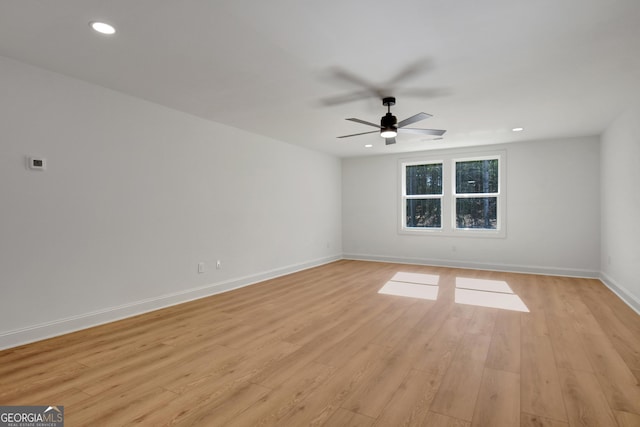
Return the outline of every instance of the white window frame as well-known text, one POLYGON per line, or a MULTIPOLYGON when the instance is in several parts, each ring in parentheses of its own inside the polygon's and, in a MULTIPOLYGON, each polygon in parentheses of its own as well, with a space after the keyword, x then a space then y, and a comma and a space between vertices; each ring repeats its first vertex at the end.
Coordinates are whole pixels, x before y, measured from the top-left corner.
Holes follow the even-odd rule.
POLYGON ((421 227, 417 229, 421 230, 424 229, 432 231, 443 231, 444 213, 444 204, 445 192, 444 183, 446 179, 445 177, 444 162, 441 160, 433 159, 428 161, 422 161, 406 162, 403 164, 401 172, 403 175, 401 179, 401 208, 402 212, 401 216, 402 220, 402 225, 409 230, 415 229, 413 228, 406 227, 406 208, 407 200, 414 199, 440 199, 441 227, 421 227), (410 195, 406 194, 406 166, 425 165, 436 165, 438 164, 442 164, 442 179, 443 185, 441 194, 432 194, 410 195))
POLYGON ((496 151, 476 153, 465 153, 457 152, 441 154, 432 156, 424 155, 417 157, 398 160, 400 177, 398 231, 401 234, 429 236, 446 236, 502 238, 506 237, 506 151, 496 151), (477 193, 460 196, 456 194, 455 182, 456 178, 455 162, 483 160, 490 160, 498 158, 498 172, 499 176, 498 193, 477 193), (456 228, 456 200, 461 197, 497 197, 497 229, 456 228), (430 195, 406 196, 406 166, 411 166, 423 164, 442 163, 443 195, 430 195), (411 198, 434 198, 434 196, 441 197, 441 228, 427 227, 406 227, 406 199, 411 198))

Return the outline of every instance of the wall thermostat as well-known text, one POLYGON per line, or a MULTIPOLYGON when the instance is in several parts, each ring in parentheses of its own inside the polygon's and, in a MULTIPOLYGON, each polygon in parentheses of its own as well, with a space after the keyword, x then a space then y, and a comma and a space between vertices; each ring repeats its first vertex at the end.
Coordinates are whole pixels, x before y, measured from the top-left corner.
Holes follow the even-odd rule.
POLYGON ((28 165, 29 169, 34 170, 42 170, 40 171, 46 170, 46 159, 39 157, 29 157, 28 160, 28 165))

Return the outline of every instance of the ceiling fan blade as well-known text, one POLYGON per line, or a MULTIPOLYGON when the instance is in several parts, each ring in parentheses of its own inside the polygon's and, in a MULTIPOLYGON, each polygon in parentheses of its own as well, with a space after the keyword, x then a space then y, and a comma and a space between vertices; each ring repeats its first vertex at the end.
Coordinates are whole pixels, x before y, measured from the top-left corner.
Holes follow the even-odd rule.
POLYGON ((397 128, 401 128, 405 126, 425 119, 432 117, 432 115, 422 112, 415 115, 401 121, 397 124, 397 128))
POLYGON ((403 95, 409 97, 432 98, 450 95, 451 91, 445 88, 402 88, 404 89, 399 89, 395 92, 399 95, 403 95))
POLYGON ((432 61, 428 59, 424 58, 419 60, 418 60, 413 63, 408 65, 401 70, 387 82, 387 86, 391 86, 416 75, 427 71, 432 68, 432 61))
POLYGON ((360 133, 347 135, 341 136, 336 137, 338 138, 344 138, 356 136, 368 134, 377 133, 380 131, 368 131, 370 132, 366 132, 360 133))
POLYGON ((369 122, 355 118, 348 118, 345 120, 347 120, 359 123, 364 124, 375 127, 379 129, 382 127, 380 125, 369 122))
POLYGON ((364 91, 351 92, 352 93, 330 97, 325 98, 320 101, 323 105, 328 106, 332 106, 351 102, 371 97, 371 92, 362 90, 364 91))
POLYGON ((398 132, 403 133, 417 134, 428 135, 442 136, 446 131, 447 130, 427 129, 403 128, 400 128, 402 129, 398 129, 398 132))
POLYGON ((385 138, 385 144, 388 145, 395 144, 396 142, 396 141, 395 137, 391 138, 385 138))
POLYGON ((370 93, 380 98, 384 97, 386 92, 383 88, 379 88, 379 87, 365 80, 346 70, 339 68, 334 68, 330 71, 332 71, 333 76, 361 87, 365 89, 370 93))

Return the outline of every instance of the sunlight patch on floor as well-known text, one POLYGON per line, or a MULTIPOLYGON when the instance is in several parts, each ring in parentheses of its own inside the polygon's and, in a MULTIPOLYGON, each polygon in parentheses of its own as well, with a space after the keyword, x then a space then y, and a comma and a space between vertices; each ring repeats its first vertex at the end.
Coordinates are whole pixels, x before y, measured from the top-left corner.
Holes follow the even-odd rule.
POLYGON ((474 278, 456 277, 456 288, 460 288, 483 291, 492 292, 497 292, 513 294, 514 293, 507 283, 507 282, 498 280, 480 279, 474 278))
MULTIPOLYGON (((529 312, 528 308, 520 298, 505 281, 462 277, 456 277, 455 303, 524 312, 529 312)), ((398 272, 377 292, 380 294, 422 299, 435 301, 438 297, 440 275, 405 272, 398 272)))
POLYGON ((438 296, 438 286, 413 283, 389 281, 377 292, 380 294, 393 295, 398 296, 416 298, 430 300, 436 300, 438 296))
POLYGON ((404 282, 417 284, 432 285, 438 285, 440 275, 427 274, 404 272, 397 272, 391 279, 391 281, 398 282, 404 282))
POLYGON ((519 296, 515 294, 505 281, 472 278, 456 277, 455 303, 523 312, 529 312, 528 308, 524 303, 519 296))
POLYGON ((438 289, 439 275, 404 272, 398 272, 377 292, 380 294, 392 295, 430 300, 437 300, 439 288, 438 289))

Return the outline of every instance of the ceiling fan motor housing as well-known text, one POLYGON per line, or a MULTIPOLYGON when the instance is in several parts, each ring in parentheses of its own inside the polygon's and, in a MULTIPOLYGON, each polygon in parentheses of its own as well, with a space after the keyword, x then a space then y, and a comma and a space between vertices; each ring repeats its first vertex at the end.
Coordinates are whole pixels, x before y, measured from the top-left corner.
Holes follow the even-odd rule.
POLYGON ((387 107, 388 111, 385 116, 381 117, 381 130, 380 132, 382 137, 386 138, 393 137, 397 134, 397 118, 391 114, 390 109, 391 106, 395 105, 396 101, 394 97, 385 97, 382 101, 383 105, 387 107))
POLYGON ((389 112, 381 118, 381 124, 380 135, 385 138, 395 137, 397 133, 397 118, 389 112))
POLYGON ((395 128, 397 124, 397 120, 396 116, 395 116, 390 113, 386 113, 386 115, 381 118, 381 127, 384 128, 391 128, 391 127, 395 128))

